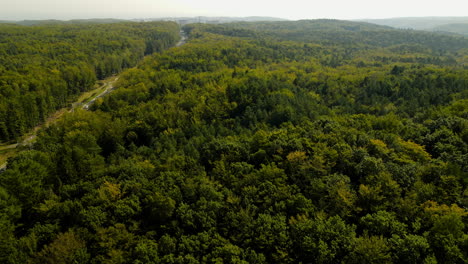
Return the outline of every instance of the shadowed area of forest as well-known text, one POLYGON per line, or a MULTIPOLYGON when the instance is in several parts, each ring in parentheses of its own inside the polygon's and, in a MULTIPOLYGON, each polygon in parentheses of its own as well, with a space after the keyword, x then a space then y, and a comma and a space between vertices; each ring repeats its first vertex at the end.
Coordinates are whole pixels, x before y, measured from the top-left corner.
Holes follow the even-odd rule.
MULTIPOLYGON (((122 71, 112 93, 97 100, 88 111, 74 111, 40 132, 35 144, 9 161, 7 169, 0 176, 0 259, 3 263, 380 263, 464 263, 468 261, 468 211, 468 38, 408 30, 398 30, 370 24, 333 20, 310 21, 238 23, 218 25, 191 24, 184 27, 190 39, 185 45, 146 57, 137 67, 122 71)), ((173 33, 156 37, 164 43, 174 43, 173 33)), ((125 46, 116 39, 115 46, 125 46)), ((135 24, 135 30, 146 25, 135 24)))

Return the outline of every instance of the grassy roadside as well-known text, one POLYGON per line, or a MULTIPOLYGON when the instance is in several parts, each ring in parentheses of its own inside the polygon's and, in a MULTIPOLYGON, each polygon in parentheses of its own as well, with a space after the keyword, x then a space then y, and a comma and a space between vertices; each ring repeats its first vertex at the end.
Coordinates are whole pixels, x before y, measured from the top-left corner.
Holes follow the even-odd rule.
MULTIPOLYGON (((17 148, 17 145, 25 145, 33 143, 39 130, 43 127, 45 127, 61 118, 65 113, 73 111, 76 108, 81 108, 85 104, 89 102, 104 93, 108 88, 112 88, 112 86, 117 80, 119 76, 115 75, 102 80, 98 80, 95 84, 93 89, 89 91, 82 93, 74 102, 69 104, 69 106, 58 110, 49 116, 44 123, 40 124, 27 133, 18 141, 20 143, 11 144, 5 143, 0 145, 0 169, 2 169, 6 164, 7 159, 14 156, 22 150, 17 148)), ((175 46, 178 47, 183 45, 187 42, 188 38, 185 32, 181 31, 181 41, 175 46)))
MULTIPOLYGON (((112 76, 106 79, 97 81, 94 89, 83 93, 71 104, 71 107, 62 108, 53 113, 47 118, 45 122, 36 126, 32 130, 25 134, 23 136, 18 142, 21 142, 20 145, 24 145, 33 143, 39 130, 43 127, 46 127, 60 119, 64 114, 71 111, 76 108, 80 108, 84 104, 90 101, 105 91, 118 77, 116 76, 112 76)), ((0 144, 0 169, 6 165, 7 159, 14 156, 22 150, 17 148, 18 144, 14 144, 0 144)))
POLYGON ((15 156, 19 151, 18 149, 14 148, 12 149, 6 149, 0 150, 0 169, 1 169, 5 166, 8 159, 9 158, 15 156))
POLYGON ((115 76, 112 76, 104 80, 100 80, 96 82, 95 87, 95 89, 82 93, 78 98, 73 104, 75 105, 75 104, 79 105, 84 104, 90 101, 105 91, 111 83, 112 83, 119 77, 115 76))

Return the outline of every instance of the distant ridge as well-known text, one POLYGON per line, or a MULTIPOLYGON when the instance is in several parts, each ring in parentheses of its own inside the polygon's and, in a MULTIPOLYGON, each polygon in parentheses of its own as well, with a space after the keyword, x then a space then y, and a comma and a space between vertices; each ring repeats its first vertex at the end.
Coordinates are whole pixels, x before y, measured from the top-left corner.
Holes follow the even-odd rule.
POLYGON ((0 21, 0 23, 16 24, 21 25, 27 26, 38 25, 64 24, 105 24, 118 23, 128 21, 128 20, 119 19, 107 18, 100 18, 98 19, 84 19, 62 20, 57 20, 53 19, 45 20, 32 20, 10 21, 0 21))
POLYGON ((468 23, 468 16, 466 17, 405 17, 397 18, 375 19, 360 19, 355 21, 360 21, 389 26, 397 28, 401 28, 405 29, 409 28, 419 30, 431 30, 436 27, 449 24, 468 23))
POLYGON ((50 19, 46 20, 23 20, 19 21, 7 20, 0 20, 0 24, 15 24, 27 26, 38 25, 65 24, 105 24, 125 22, 138 22, 161 21, 176 21, 182 24, 197 23, 206 23, 215 24, 219 23, 242 22, 250 22, 273 21, 288 21, 287 19, 271 17, 254 16, 246 17, 210 17, 201 16, 197 17, 174 17, 152 18, 147 18, 127 19, 129 20, 121 19, 107 18, 85 19, 61 20, 50 19))
POLYGON ((366 19, 354 20, 357 21, 366 22, 375 24, 388 26, 400 29, 409 29, 431 31, 442 33, 452 34, 456 34, 468 36, 468 17, 403 17, 399 18, 373 19, 366 19))
POLYGON ((447 32, 465 35, 466 36, 468 36, 468 22, 466 23, 461 23, 447 24, 435 27, 433 30, 436 31, 447 32))
POLYGON ((243 22, 254 22, 277 21, 288 21, 287 19, 272 17, 255 16, 243 17, 214 17, 198 16, 196 17, 175 17, 153 18, 143 19, 143 21, 159 21, 164 20, 177 21, 182 24, 199 23, 220 24, 220 23, 243 22))

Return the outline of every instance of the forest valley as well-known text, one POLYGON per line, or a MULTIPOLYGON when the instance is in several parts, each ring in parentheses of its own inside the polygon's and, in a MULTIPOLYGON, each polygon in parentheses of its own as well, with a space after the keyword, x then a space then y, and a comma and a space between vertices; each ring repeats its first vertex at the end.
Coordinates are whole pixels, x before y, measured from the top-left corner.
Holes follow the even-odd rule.
POLYGON ((173 47, 179 39, 179 26, 171 22, 22 26, 0 25, 0 141, 15 141, 28 129, 43 121, 51 112, 70 103, 81 92, 89 90, 97 79, 120 73, 113 92, 95 102, 88 111, 78 110, 41 130, 34 144, 9 159, 6 170, 0 174, 0 263, 468 263, 468 41, 467 37, 410 30, 400 30, 371 24, 334 20, 305 20, 299 21, 185 25, 188 42, 180 47, 173 47))

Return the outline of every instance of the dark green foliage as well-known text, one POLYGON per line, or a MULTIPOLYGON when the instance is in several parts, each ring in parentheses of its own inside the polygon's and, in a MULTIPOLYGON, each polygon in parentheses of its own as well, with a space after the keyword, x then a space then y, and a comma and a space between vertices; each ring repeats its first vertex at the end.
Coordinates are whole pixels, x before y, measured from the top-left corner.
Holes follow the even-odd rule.
POLYGON ((168 22, 156 22, 154 23, 78 24, 64 24, 33 26, 0 25, 0 142, 17 139, 34 126, 44 121, 51 112, 65 106, 80 93, 89 90, 94 86, 96 79, 101 79, 120 72, 124 69, 134 66, 145 55, 164 50, 174 45, 179 37, 177 24, 168 22))
MULTIPOLYGON (((192 40, 184 46, 147 57, 140 65, 121 74, 115 91, 94 105, 94 112, 76 111, 43 130, 32 148, 9 161, 7 170, 0 175, 0 234, 5 238, 0 243, 0 260, 6 263, 39 262, 126 263, 467 263, 468 121, 468 72, 462 65, 466 50, 459 49, 465 39, 344 22, 314 21, 217 25, 188 25, 192 40)), ((11 131, 0 123, 0 132, 7 136, 11 131)))

